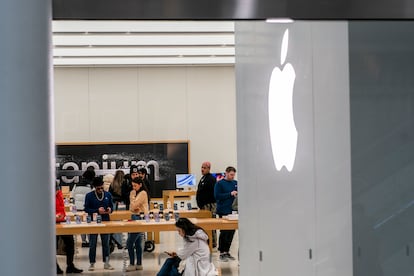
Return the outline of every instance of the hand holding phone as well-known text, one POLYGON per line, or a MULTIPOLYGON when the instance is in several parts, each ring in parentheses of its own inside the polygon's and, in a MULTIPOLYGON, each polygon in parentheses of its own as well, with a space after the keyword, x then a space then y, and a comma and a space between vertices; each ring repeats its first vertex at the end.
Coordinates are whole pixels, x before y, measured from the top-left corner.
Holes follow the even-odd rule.
POLYGON ((165 253, 172 257, 176 256, 176 254, 177 253, 173 252, 164 251, 164 253, 165 253))

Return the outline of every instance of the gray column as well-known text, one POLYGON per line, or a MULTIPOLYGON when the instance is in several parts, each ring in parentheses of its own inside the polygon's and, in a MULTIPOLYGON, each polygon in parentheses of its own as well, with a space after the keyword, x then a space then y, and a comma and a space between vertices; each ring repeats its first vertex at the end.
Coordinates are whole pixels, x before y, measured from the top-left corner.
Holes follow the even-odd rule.
POLYGON ((1 0, 0 5, 0 155, 1 178, 0 182, 1 200, 0 231, 0 275, 52 275, 56 273, 55 254, 54 205, 54 185, 53 166, 54 154, 52 120, 52 97, 51 88, 52 72, 50 42, 51 38, 51 0, 1 0))

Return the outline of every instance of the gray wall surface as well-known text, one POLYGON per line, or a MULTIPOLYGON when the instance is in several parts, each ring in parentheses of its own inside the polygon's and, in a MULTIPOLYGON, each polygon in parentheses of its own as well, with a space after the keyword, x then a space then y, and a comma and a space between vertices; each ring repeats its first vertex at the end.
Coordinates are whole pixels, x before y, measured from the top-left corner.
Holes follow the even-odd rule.
POLYGON ((413 245, 414 241, 414 188, 412 184, 414 177, 414 28, 414 22, 361 22, 355 21, 349 23, 350 79, 350 94, 352 146, 352 191, 353 213, 354 271, 354 276, 376 275, 380 276, 413 275, 414 269, 413 245))
POLYGON ((56 271, 55 213, 54 152, 53 120, 52 65, 50 50, 51 40, 51 2, 47 0, 24 1, 20 0, 0 0, 0 107, 1 149, 0 162, 2 177, 0 186, 2 195, 2 210, 0 226, 0 275, 54 275, 56 271))
MULTIPOLYGON (((348 54, 348 31, 346 22, 297 22, 290 24, 270 24, 258 21, 240 22, 236 23, 236 80, 239 196, 240 228, 240 276, 261 275, 352 275, 351 195, 348 54), (293 91, 293 113, 298 134, 296 159, 292 171, 276 170, 273 160, 269 131, 268 92, 271 74, 274 67, 284 68, 286 62, 294 67, 296 75, 293 91), (289 27, 289 44, 286 61, 281 65, 281 46, 283 34, 289 27)), ((278 135, 286 134, 282 130, 278 135)))

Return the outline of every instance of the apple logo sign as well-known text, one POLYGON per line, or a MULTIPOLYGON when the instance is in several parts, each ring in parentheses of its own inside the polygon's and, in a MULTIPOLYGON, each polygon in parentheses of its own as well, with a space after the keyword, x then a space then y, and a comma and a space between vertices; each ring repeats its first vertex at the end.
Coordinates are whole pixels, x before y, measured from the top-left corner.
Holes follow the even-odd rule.
MULTIPOLYGON (((298 134, 294 121, 293 110, 293 91, 296 75, 293 66, 288 62, 281 71, 278 66, 273 69, 270 80, 269 89, 268 107, 270 139, 275 167, 279 172, 284 165, 288 171, 292 171, 295 162, 298 134)), ((288 42, 289 32, 287 28, 283 36, 281 51, 281 67, 285 62, 288 49, 288 42)))

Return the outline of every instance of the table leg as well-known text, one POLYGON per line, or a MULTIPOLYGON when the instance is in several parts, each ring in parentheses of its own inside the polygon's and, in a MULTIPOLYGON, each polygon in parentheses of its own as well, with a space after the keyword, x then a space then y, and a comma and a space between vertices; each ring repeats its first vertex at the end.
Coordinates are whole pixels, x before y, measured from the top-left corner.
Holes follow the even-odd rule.
POLYGON ((155 244, 160 244, 160 232, 156 231, 158 232, 147 232, 147 239, 149 240, 153 240, 155 244))
POLYGON ((213 235, 212 237, 212 231, 206 231, 208 236, 209 241, 209 245, 210 251, 211 253, 213 248, 212 245, 212 241, 213 243, 212 239, 213 235))

